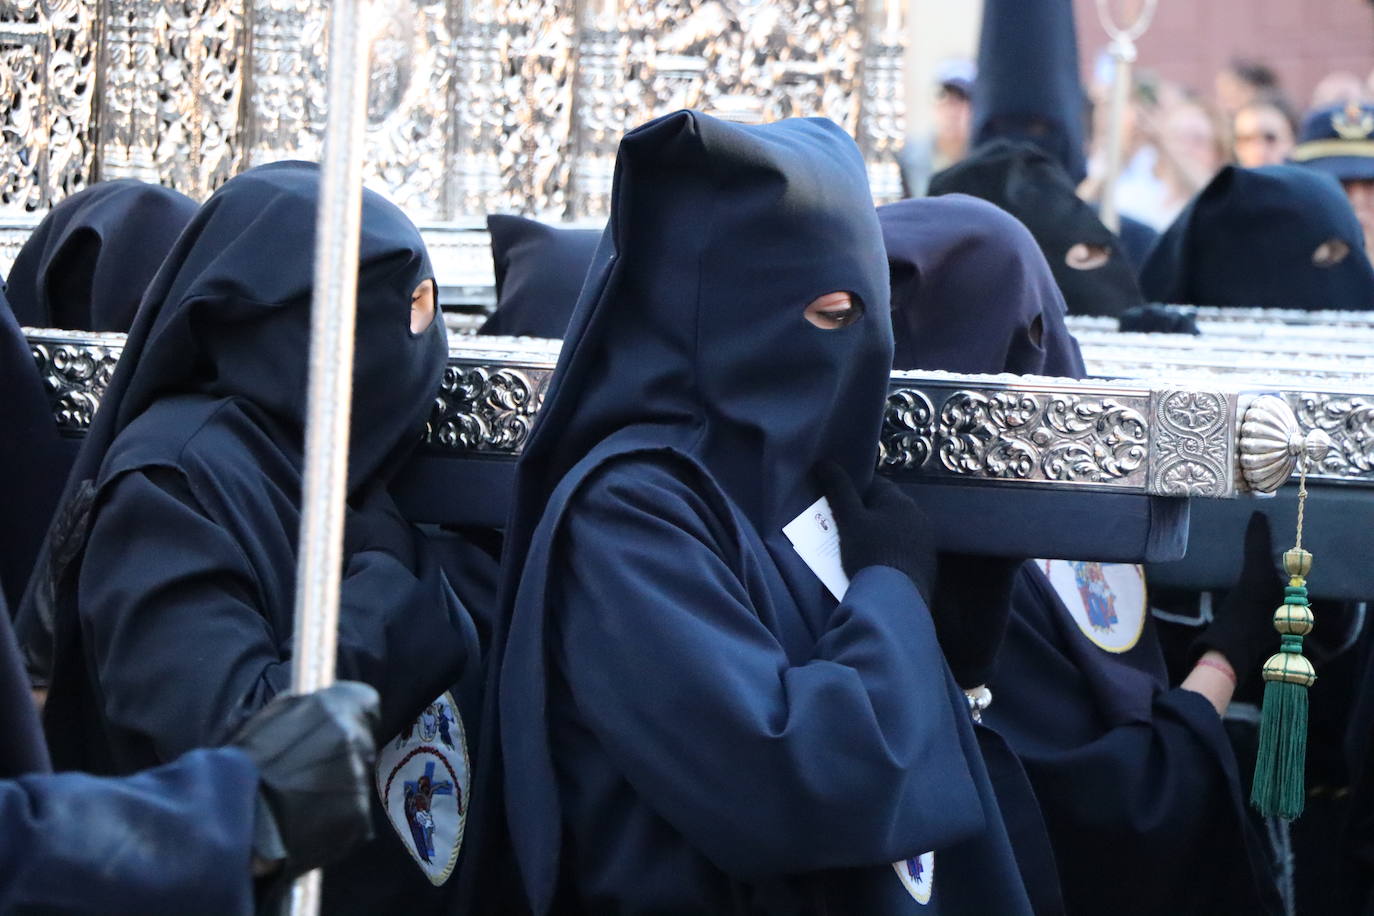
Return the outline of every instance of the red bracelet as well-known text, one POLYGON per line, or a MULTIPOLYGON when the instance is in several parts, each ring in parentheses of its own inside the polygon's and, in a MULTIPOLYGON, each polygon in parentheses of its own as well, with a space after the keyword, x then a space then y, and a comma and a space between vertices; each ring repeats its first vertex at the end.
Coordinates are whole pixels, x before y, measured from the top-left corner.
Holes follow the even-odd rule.
POLYGON ((1221 672, 1232 682, 1233 686, 1237 685, 1237 676, 1232 667, 1228 664, 1221 663, 1204 657, 1198 659, 1197 665, 1210 667, 1221 672))

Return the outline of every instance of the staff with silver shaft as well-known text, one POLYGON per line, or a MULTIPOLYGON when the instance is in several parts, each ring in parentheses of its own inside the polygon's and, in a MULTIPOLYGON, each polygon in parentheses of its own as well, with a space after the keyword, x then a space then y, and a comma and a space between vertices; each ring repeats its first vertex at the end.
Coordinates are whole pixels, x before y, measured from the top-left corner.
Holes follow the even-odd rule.
MULTIPOLYGON (((335 679, 343 535, 344 529, 362 199, 362 148, 368 71, 359 0, 333 0, 331 11, 328 77, 328 116, 324 139, 316 230, 302 513, 296 580, 293 691, 304 694, 331 685, 335 679)), ((317 869, 301 877, 293 888, 290 909, 292 916, 315 916, 320 908, 321 873, 317 869)))
POLYGON ((1101 221, 1114 233, 1119 233, 1120 219, 1116 203, 1116 184, 1122 165, 1124 141, 1123 132, 1126 109, 1130 101, 1132 70, 1137 54, 1135 43, 1147 30, 1155 12, 1158 0, 1146 0, 1135 22, 1125 29, 1116 25, 1109 6, 1110 0, 1097 0, 1097 10, 1100 22, 1111 40, 1108 53, 1114 61, 1112 90, 1107 131, 1107 146, 1100 214, 1101 221))

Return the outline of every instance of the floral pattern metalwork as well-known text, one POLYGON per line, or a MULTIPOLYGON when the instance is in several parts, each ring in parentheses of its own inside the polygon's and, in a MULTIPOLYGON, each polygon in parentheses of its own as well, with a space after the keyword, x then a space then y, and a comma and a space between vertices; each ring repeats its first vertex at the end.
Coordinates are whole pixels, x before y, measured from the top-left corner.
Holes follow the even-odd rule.
MULTIPOLYGON (((1090 487, 1168 496, 1229 497, 1236 493, 1239 471, 1236 411, 1241 392, 1203 389, 1151 389, 1131 382, 1085 384, 1083 389, 1048 380, 901 373, 894 377, 884 415, 877 463, 885 473, 1070 488, 1090 487)), ((514 458, 524 449, 559 355, 557 342, 482 337, 479 343, 455 343, 424 438, 437 449, 514 458)), ((26 328, 35 363, 52 400, 56 422, 65 433, 81 434, 90 423, 122 349, 123 336, 26 328)), ((1374 395, 1310 391, 1284 393, 1302 431, 1321 429, 1333 445, 1309 477, 1374 485, 1374 395)))
POLYGON ((55 420, 60 431, 66 434, 83 434, 90 425, 123 348, 123 335, 92 335, 90 340, 49 340, 30 338, 30 349, 45 387, 52 402, 55 420))
POLYGON ((1345 480, 1374 478, 1374 395, 1363 395, 1300 392, 1288 394, 1287 399, 1294 411, 1300 428, 1304 433, 1319 428, 1330 437, 1332 444, 1326 455, 1309 473, 1310 478, 1345 480))
POLYGON ((95 167, 93 127, 98 64, 96 40, 99 4, 94 0, 5 0, 0 3, 0 95, 5 101, 0 142, 0 211, 9 216, 20 216, 44 210, 91 182, 95 167))
POLYGON ((446 369, 425 434, 426 442, 442 448, 477 453, 490 453, 516 456, 522 451, 545 393, 552 369, 521 366, 482 365, 452 362, 446 369))

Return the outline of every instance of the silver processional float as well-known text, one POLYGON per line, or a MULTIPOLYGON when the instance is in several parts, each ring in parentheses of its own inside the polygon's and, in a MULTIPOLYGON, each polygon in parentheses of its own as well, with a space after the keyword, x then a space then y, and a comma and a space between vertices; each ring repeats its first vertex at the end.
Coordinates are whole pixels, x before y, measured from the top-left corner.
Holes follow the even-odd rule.
MULTIPOLYGON (((769 29, 748 28, 750 3, 721 0, 711 18, 689 0, 372 0, 365 12, 356 0, 209 0, 203 17, 169 14, 160 0, 73 0, 71 4, 0 11, 0 51, 15 77, 3 137, 8 171, 0 188, 0 261, 9 261, 43 210, 92 180, 128 176, 168 184, 201 198, 241 168, 278 158, 320 158, 323 163, 310 360, 310 402, 297 606, 296 690, 312 690, 333 681, 362 180, 373 182, 421 222, 442 292, 454 330, 469 330, 494 297, 481 213, 516 210, 562 220, 604 216, 616 143, 622 131, 663 111, 695 106, 748 121, 824 113, 859 140, 879 204, 900 196, 895 155, 903 140, 904 1, 787 4, 769 29)), ((892 377, 877 464, 902 483, 961 551, 1150 564, 1150 582, 1205 591, 1230 585, 1241 566, 1236 533, 1256 506, 1289 531, 1301 489, 1309 494, 1306 542, 1323 560, 1316 595, 1351 601, 1374 595, 1374 570, 1357 548, 1374 528, 1374 314, 1197 308, 1201 337, 1119 334, 1112 319, 1073 317, 1093 377, 1084 380, 900 372, 892 377)), ((503 524, 513 472, 557 362, 558 341, 480 338, 457 332, 421 448, 396 497, 414 522, 497 527, 503 524)), ((25 330, 63 433, 83 435, 119 356, 123 336, 31 328, 25 330)), ((1116 54, 1118 85, 1109 137, 1118 139, 1133 42, 1148 24, 1151 1, 1134 24, 1118 28, 1099 3, 1116 54)), ((317 911, 318 872, 297 884, 294 912, 317 911)))

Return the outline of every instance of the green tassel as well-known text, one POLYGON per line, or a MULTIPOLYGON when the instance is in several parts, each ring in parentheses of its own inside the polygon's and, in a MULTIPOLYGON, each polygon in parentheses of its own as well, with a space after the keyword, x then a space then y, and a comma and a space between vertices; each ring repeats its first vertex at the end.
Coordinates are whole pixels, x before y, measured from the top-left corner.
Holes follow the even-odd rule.
POLYGON ((1308 707, 1307 688, 1297 684, 1280 681, 1271 681, 1265 684, 1258 753, 1250 802, 1264 817, 1277 816, 1291 820, 1302 814, 1305 798, 1305 758, 1307 739, 1308 707))
POLYGON ((1265 685, 1257 758, 1250 803, 1263 815, 1294 819, 1302 813, 1305 799, 1305 763, 1308 721, 1308 689, 1317 677, 1310 661, 1302 655, 1303 637, 1311 631, 1313 624, 1303 576, 1311 566, 1310 554, 1299 549, 1285 554, 1285 564, 1292 579, 1285 591, 1284 603, 1274 613, 1274 626, 1282 635, 1280 651, 1266 660, 1263 671, 1265 685))

